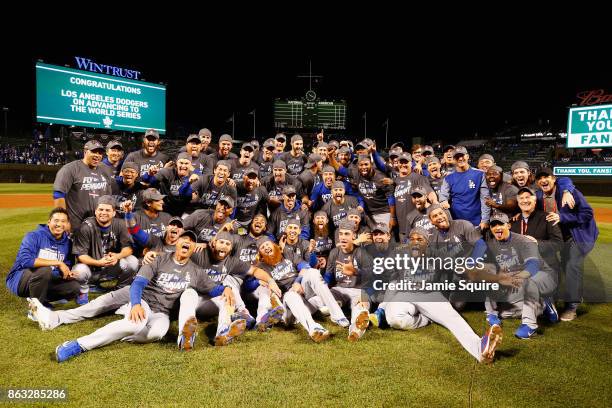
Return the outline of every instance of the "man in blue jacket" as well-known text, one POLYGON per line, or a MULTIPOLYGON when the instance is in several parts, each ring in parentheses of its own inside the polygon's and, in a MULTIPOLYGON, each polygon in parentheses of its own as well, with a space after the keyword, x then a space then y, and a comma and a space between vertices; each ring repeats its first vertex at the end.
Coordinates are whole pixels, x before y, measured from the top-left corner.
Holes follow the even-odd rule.
POLYGON ((563 205, 563 192, 561 188, 557 188, 557 180, 550 168, 542 168, 536 174, 536 182, 541 191, 536 191, 537 201, 537 208, 546 212, 546 220, 560 225, 565 245, 561 252, 562 264, 565 268, 566 296, 566 309, 560 316, 561 321, 570 321, 576 319, 576 310, 582 299, 583 262, 585 257, 593 248, 597 239, 599 232, 594 220, 594 212, 581 192, 575 189, 571 192, 576 204, 571 208, 567 205, 563 205))
POLYGON ((443 208, 449 209, 453 219, 462 219, 471 222, 473 225, 482 229, 488 228, 490 209, 486 204, 487 199, 490 195, 485 175, 482 171, 472 168, 469 163, 469 155, 466 148, 462 146, 457 146, 454 151, 453 157, 455 161, 455 172, 446 176, 442 184, 439 194, 439 201, 443 208))
POLYGON ((80 283, 75 279, 75 273, 70 270, 71 260, 70 262, 71 244, 68 238, 69 223, 67 210, 62 208, 55 208, 50 213, 47 225, 42 224, 34 231, 27 233, 22 242, 14 264, 8 274, 6 280, 6 284, 9 290, 14 294, 21 297, 36 297, 42 302, 79 297, 80 289, 80 283))

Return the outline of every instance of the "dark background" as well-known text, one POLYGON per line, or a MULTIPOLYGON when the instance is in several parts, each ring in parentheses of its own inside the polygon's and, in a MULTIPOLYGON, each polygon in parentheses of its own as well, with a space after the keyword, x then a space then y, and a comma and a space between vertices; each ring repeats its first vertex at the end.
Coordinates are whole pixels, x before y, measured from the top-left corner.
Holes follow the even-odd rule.
POLYGON ((295 77, 308 72, 308 61, 312 59, 313 73, 324 77, 314 88, 321 98, 345 98, 348 105, 348 134, 356 138, 363 137, 363 113, 367 111, 368 135, 384 143, 384 120, 390 118, 389 142, 415 137, 453 141, 464 138, 489 137, 507 127, 522 124, 550 123, 553 128, 564 130, 568 106, 577 102, 576 95, 579 91, 602 88, 612 93, 612 72, 607 61, 609 52, 598 53, 597 58, 580 53, 580 39, 575 36, 552 32, 545 35, 495 36, 488 32, 448 33, 443 37, 399 31, 384 33, 338 31, 336 36, 298 35, 295 41, 280 40, 278 36, 261 32, 234 37, 213 29, 208 35, 165 33, 160 29, 155 37, 142 38, 132 43, 81 41, 69 35, 41 36, 34 41, 4 48, 4 61, 0 66, 2 82, 0 105, 8 107, 9 134, 31 132, 34 114, 34 63, 38 58, 52 64, 76 66, 74 55, 90 58, 99 63, 139 70, 146 81, 167 83, 167 127, 169 136, 182 137, 203 127, 211 128, 214 136, 231 131, 231 124, 225 121, 236 112, 236 138, 249 138, 252 134, 252 118, 247 114, 255 108, 257 113, 257 134, 260 139, 273 136, 273 101, 275 97, 301 97, 307 89, 309 81, 295 77))

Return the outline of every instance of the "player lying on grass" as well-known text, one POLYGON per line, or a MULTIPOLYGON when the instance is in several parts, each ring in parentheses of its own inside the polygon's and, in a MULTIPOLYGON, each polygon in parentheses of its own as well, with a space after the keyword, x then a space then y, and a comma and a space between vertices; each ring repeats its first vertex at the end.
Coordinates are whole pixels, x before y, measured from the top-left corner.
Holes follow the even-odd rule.
MULTIPOLYGON (((449 329, 465 349, 480 362, 492 362, 497 346, 502 342, 502 328, 496 324, 491 325, 483 337, 479 338, 468 324, 454 308, 441 292, 425 291, 404 292, 400 291, 387 291, 384 296, 385 302, 381 303, 374 315, 378 318, 373 320, 376 325, 380 324, 383 318, 391 327, 403 330, 416 329, 427 325, 433 321, 449 329)), ((420 268, 416 270, 396 270, 394 275, 390 278, 391 282, 402 282, 411 281, 415 283, 417 287, 421 287, 423 281, 436 282, 440 280, 440 271, 432 269, 420 268)), ((396 248, 397 253, 407 252, 414 258, 424 257, 428 253, 428 249, 430 237, 428 232, 421 228, 415 228, 410 232, 408 248, 396 248)), ((378 247, 389 243, 390 235, 376 234, 374 238, 378 247)), ((513 280, 508 276, 508 282, 518 284, 520 279, 513 280)))
MULTIPOLYGON (((122 320, 115 321, 90 334, 62 344, 56 348, 56 357, 58 362, 63 362, 84 352, 107 345, 118 340, 142 343, 160 340, 167 333, 170 323, 169 312, 185 289, 191 287, 204 294, 214 297, 222 295, 229 305, 235 304, 232 289, 215 282, 189 259, 195 250, 196 237, 192 231, 184 231, 176 245, 176 253, 159 255, 151 264, 142 267, 130 288, 130 301, 127 305, 130 310, 122 320)), ((33 312, 40 322, 48 320, 49 310, 42 307, 36 300, 32 299, 30 303, 33 312)))

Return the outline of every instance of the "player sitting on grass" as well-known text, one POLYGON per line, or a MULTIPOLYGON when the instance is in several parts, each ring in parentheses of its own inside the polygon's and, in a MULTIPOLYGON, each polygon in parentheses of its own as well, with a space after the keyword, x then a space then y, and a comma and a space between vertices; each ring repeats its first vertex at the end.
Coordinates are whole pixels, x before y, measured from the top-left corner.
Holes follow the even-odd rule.
MULTIPOLYGON (((301 262, 296 266, 290 261, 284 258, 278 245, 265 237, 258 241, 258 256, 260 262, 256 265, 268 272, 278 283, 283 293, 282 301, 285 307, 283 318, 285 324, 290 325, 295 319, 305 328, 313 341, 320 342, 328 339, 331 333, 313 320, 310 309, 305 301, 315 296, 319 297, 325 306, 329 308, 332 321, 342 327, 348 327, 350 324, 317 269, 310 268, 306 262, 301 262)), ((260 293, 260 302, 270 302, 270 300, 263 300, 260 293)))
MULTIPOLYGON (((241 261, 238 256, 231 256, 233 247, 233 239, 230 233, 223 231, 218 233, 207 248, 193 255, 193 261, 202 268, 210 279, 226 286, 232 288, 235 301, 228 310, 222 298, 218 296, 202 295, 198 296, 194 290, 188 290, 181 296, 179 318, 179 329, 181 333, 179 340, 179 349, 190 350, 194 345, 197 323, 196 316, 203 318, 214 316, 219 317, 215 341, 215 345, 220 346, 226 345, 232 342, 234 338, 242 334, 247 327, 254 328, 255 320, 249 313, 240 296, 240 287, 247 277, 252 276, 266 284, 270 291, 280 296, 280 290, 270 275, 261 269, 253 266, 249 263, 241 261)), ((281 314, 283 309, 277 309, 275 313, 281 314)))
MULTIPOLYGON (((129 311, 122 320, 115 321, 88 335, 64 343, 56 348, 56 357, 58 362, 63 362, 84 352, 107 345, 118 340, 141 343, 158 341, 167 333, 170 322, 169 313, 180 296, 189 286, 214 298, 222 294, 226 302, 232 305, 234 301, 232 289, 216 283, 189 259, 195 250, 196 236, 192 231, 184 231, 176 245, 176 251, 171 254, 164 254, 156 257, 153 263, 142 267, 130 288, 129 311)), ((42 321, 48 320, 49 309, 41 308, 33 299, 30 303, 33 313, 42 321)))

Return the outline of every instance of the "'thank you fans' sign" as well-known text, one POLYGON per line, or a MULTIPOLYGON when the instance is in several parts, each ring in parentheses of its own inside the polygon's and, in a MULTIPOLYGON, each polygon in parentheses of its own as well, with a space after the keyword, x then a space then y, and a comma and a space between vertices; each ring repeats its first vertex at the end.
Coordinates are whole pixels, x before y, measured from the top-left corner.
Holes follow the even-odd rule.
POLYGON ((567 148, 599 148, 612 146, 612 105, 597 105, 599 106, 580 107, 570 108, 569 112, 567 144, 567 148))

